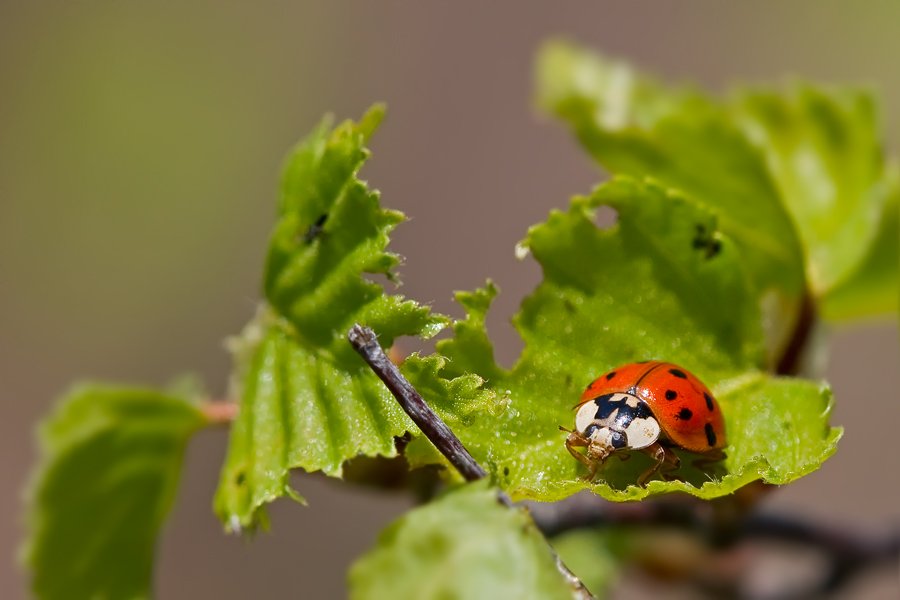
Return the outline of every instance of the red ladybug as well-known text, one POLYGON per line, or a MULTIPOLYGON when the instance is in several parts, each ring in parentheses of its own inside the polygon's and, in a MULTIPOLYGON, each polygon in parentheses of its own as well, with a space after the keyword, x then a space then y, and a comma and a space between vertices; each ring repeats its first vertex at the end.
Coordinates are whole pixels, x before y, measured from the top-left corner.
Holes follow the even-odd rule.
POLYGON ((665 480, 674 479, 669 474, 679 468, 680 460, 670 448, 676 446, 702 455, 703 459, 696 462, 697 467, 720 460, 726 456, 721 449, 727 445, 724 420, 720 407, 706 386, 688 371, 671 363, 652 361, 624 365, 601 376, 588 386, 576 408, 575 428, 566 439, 566 447, 572 455, 590 469, 589 480, 593 479, 598 468, 607 457, 617 451, 641 450, 658 461, 638 478, 638 485, 644 486, 657 470, 665 480), (587 447, 586 455, 577 451, 574 447, 587 447))

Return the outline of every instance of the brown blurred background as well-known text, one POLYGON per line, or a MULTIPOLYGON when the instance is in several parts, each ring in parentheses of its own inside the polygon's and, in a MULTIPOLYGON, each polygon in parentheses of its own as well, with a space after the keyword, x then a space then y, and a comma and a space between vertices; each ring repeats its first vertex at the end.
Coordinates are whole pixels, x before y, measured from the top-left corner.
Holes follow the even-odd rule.
MULTIPOLYGON (((0 598, 26 598, 27 579, 14 565, 21 534, 21 495, 35 456, 32 427, 71 382, 86 378, 163 385, 186 370, 200 374, 215 395, 223 392, 229 361, 221 342, 253 315, 282 157, 325 111, 356 118, 373 101, 387 101, 390 115, 371 143, 375 155, 361 176, 383 192, 383 203, 412 217, 395 234, 392 248, 405 256, 403 293, 459 317, 451 291, 474 288, 491 275, 503 289, 489 320, 503 364, 511 364, 521 345, 507 320, 541 275, 534 262, 516 262, 512 249, 528 228, 601 177, 563 128, 538 117, 530 104, 531 62, 538 43, 550 35, 567 35, 672 78, 685 78, 717 90, 732 82, 779 79, 792 74, 827 81, 871 84, 883 92, 887 132, 898 124, 900 4, 885 2, 627 2, 383 2, 213 3, 0 2, 0 445, 0 598)), ((351 488, 316 476, 297 476, 295 486, 311 503, 306 509, 283 500, 272 507, 273 529, 250 544, 223 535, 210 506, 226 442, 225 432, 203 432, 189 447, 180 496, 161 542, 156 580, 160 599, 340 598, 347 564, 372 544, 379 529, 411 504, 405 499, 351 488)), ((829 377, 839 401, 834 422, 848 426, 839 451, 821 470, 772 496, 767 505, 879 530, 898 521, 900 484, 894 458, 899 420, 900 358, 896 322, 834 332, 829 377)), ((880 573, 859 582, 845 598, 898 598, 897 573, 880 573)))

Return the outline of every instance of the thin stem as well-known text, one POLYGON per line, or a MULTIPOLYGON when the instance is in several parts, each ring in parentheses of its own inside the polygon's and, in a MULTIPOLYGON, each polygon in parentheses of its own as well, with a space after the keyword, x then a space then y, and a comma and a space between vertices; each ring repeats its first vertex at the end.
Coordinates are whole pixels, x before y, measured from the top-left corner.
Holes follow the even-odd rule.
POLYGON ((239 406, 236 402, 225 400, 227 401, 205 401, 200 404, 200 411, 211 425, 227 426, 236 419, 239 412, 239 406))
POLYGON ((352 345, 384 383, 395 397, 402 408, 430 441, 450 462, 467 481, 473 481, 486 477, 486 472, 474 459, 451 430, 434 411, 430 409, 421 396, 388 358, 378 343, 376 336, 372 330, 357 324, 349 332, 348 339, 352 345))
POLYGON ((799 371, 801 362, 816 321, 817 313, 815 304, 811 294, 808 290, 803 296, 797 322, 792 335, 776 368, 776 373, 780 375, 797 375, 799 371))
MULTIPOLYGON (((376 335, 370 328, 355 324, 348 333, 348 339, 354 348, 390 390, 402 408, 434 446, 439 450, 467 481, 474 481, 486 477, 487 473, 468 452, 458 438, 436 413, 427 405, 422 397, 389 359, 378 343, 376 335)), ((577 576, 569 570, 549 544, 547 544, 559 571, 580 600, 596 600, 590 593, 577 576)), ((498 501, 508 507, 512 507, 513 503, 507 494, 501 490, 498 494, 498 501)))

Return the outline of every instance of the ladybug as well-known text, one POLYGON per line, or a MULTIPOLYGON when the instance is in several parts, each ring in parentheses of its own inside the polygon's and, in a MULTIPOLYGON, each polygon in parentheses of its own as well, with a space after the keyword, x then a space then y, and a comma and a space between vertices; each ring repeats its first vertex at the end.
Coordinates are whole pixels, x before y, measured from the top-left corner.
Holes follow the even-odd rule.
POLYGON ((656 463, 640 476, 637 483, 642 488, 657 471, 666 481, 676 478, 668 475, 679 468, 681 459, 670 449, 674 446, 702 455, 695 465, 699 467, 726 458, 722 449, 727 445, 724 418, 718 403, 704 384, 688 371, 671 363, 656 361, 645 361, 620 367, 600 376, 589 385, 576 406, 575 431, 559 428, 569 433, 565 443, 570 453, 591 470, 587 478, 592 481, 597 470, 606 458, 618 451, 640 450, 655 459, 656 463), (587 447, 586 455, 577 451, 575 447, 587 447))

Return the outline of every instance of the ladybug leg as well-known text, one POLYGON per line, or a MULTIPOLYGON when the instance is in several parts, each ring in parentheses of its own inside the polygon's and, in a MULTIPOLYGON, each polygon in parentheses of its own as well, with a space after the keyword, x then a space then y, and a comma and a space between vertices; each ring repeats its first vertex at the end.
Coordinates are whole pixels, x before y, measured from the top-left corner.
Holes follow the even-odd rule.
POLYGON ((686 482, 683 478, 670 474, 674 471, 678 470, 681 465, 681 459, 669 448, 665 448, 666 457, 664 462, 659 471, 662 478, 666 481, 677 481, 686 482))
POLYGON ((713 464, 725 459, 727 455, 725 453, 722 449, 715 449, 702 453, 700 459, 696 460, 692 463, 695 468, 702 470, 706 470, 713 464))
POLYGON ((597 463, 575 449, 575 447, 585 447, 589 445, 587 440, 576 432, 570 431, 560 427, 560 430, 569 431, 569 435, 566 439, 565 445, 570 454, 589 469, 589 475, 582 477, 587 481, 592 481, 596 474, 598 467, 597 463))
POLYGON ((671 477, 669 473, 676 470, 680 467, 680 460, 674 452, 657 442, 641 450, 657 461, 654 465, 645 471, 638 479, 637 484, 641 487, 645 487, 652 476, 658 471, 663 478, 667 481, 680 478, 671 477))

